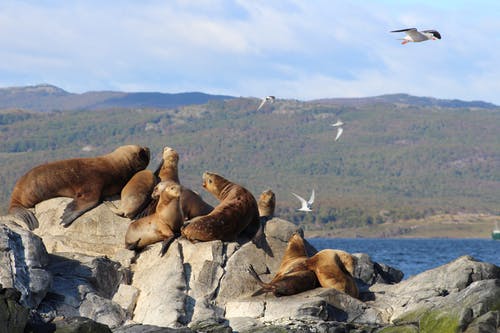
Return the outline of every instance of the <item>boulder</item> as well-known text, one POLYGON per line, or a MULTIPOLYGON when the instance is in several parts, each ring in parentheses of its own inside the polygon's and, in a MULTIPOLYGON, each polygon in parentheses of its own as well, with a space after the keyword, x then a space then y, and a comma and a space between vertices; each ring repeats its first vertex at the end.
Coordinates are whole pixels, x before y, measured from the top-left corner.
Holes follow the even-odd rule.
POLYGON ((54 198, 41 202, 35 206, 35 214, 39 222, 39 227, 33 231, 42 238, 49 253, 60 252, 74 252, 87 255, 96 256, 107 256, 111 258, 120 250, 124 248, 124 241, 126 232, 131 220, 127 218, 120 217, 113 213, 109 206, 112 202, 102 204, 84 214, 78 218, 67 229, 60 224, 62 213, 72 199, 68 198, 54 198))
POLYGON ((41 238, 18 225, 14 220, 7 217, 0 217, 0 283, 6 288, 14 288, 21 292, 20 304, 28 308, 36 308, 45 296, 52 283, 52 275, 45 269, 49 262, 49 257, 41 238))
POLYGON ((21 305, 19 301, 21 297, 21 293, 15 289, 11 288, 3 288, 0 283, 0 333, 22 333, 28 322, 29 314, 29 309, 21 305))

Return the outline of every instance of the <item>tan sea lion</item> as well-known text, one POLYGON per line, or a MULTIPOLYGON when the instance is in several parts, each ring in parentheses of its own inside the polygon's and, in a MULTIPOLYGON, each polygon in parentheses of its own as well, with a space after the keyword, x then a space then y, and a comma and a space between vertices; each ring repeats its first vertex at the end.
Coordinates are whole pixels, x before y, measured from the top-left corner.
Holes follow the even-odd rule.
MULTIPOLYGON (((181 202, 184 218, 188 220, 201 215, 206 215, 212 211, 213 207, 204 201, 199 194, 182 185, 181 202)), ((176 150, 170 147, 164 147, 163 152, 161 165, 157 169, 155 173, 159 178, 161 182, 166 181, 173 181, 180 184, 178 173, 178 167, 179 155, 176 150)), ((145 210, 143 216, 152 214, 156 210, 157 199, 153 194, 153 199, 145 210)))
POLYGON ((359 292, 352 274, 354 273, 354 260, 353 256, 346 252, 340 250, 326 249, 320 251, 310 258, 305 261, 307 268, 315 272, 321 286, 325 288, 333 288, 343 292, 353 297, 358 298, 359 292))
POLYGON ((274 192, 270 189, 263 191, 260 195, 258 202, 258 208, 260 217, 263 218, 269 219, 273 217, 274 215, 275 208, 276 202, 276 198, 274 192))
POLYGON ((18 180, 13 189, 9 208, 9 212, 25 221, 28 227, 32 230, 38 226, 38 222, 33 214, 28 208, 32 208, 39 202, 56 197, 69 197, 73 199, 63 212, 61 224, 67 228, 75 219, 87 211, 97 206, 104 197, 118 194, 133 175, 137 172, 146 168, 150 158, 150 153, 148 148, 135 145, 125 145, 108 154, 91 158, 76 158, 57 161, 37 166, 30 170, 18 180))
POLYGON ((141 170, 134 175, 127 183, 122 190, 120 194, 120 206, 115 208, 111 207, 111 210, 116 214, 120 216, 124 216, 131 219, 135 217, 140 211, 144 209, 151 199, 152 192, 155 187, 157 182, 156 177, 151 170, 141 170))
POLYGON ((253 237, 261 228, 257 204, 256 200, 250 192, 242 186, 232 182, 217 174, 209 172, 205 172, 202 177, 203 181, 203 186, 206 190, 214 195, 221 202, 208 214, 190 219, 181 230, 181 234, 186 238, 192 241, 209 241, 213 240, 234 241, 244 231, 248 232, 248 236, 253 237))
POLYGON ((252 295, 257 295, 262 293, 271 292, 276 296, 293 295, 308 290, 316 288, 319 284, 315 273, 307 267, 306 263, 307 257, 304 241, 301 235, 296 232, 290 237, 283 257, 277 272, 271 281, 267 283, 263 282, 252 267, 250 266, 248 271, 257 281, 261 288, 252 295))
POLYGON ((163 150, 162 157, 162 161, 160 165, 155 172, 155 175, 159 177, 160 181, 164 181, 169 180, 174 181, 180 184, 178 173, 178 168, 179 156, 178 152, 174 149, 170 147, 166 146, 163 150))
POLYGON ((164 241, 161 252, 162 256, 166 251, 171 241, 178 235, 183 222, 182 210, 180 204, 181 186, 175 182, 166 181, 158 184, 155 188, 154 193, 159 193, 159 200, 154 214, 141 218, 131 223, 128 228, 125 237, 125 247, 131 250, 138 250, 142 249, 146 246, 160 241, 164 241))

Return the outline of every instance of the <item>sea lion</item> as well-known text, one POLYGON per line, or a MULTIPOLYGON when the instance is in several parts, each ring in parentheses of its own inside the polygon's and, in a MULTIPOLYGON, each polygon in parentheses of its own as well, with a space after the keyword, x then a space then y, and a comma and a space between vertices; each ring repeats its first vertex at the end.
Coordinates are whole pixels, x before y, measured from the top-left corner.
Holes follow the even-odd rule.
MULTIPOLYGON (((206 215, 212 211, 213 207, 204 201, 199 194, 184 186, 182 186, 181 199, 181 203, 185 220, 188 220, 201 215, 206 215)), ((167 146, 163 148, 162 162, 155 172, 155 175, 159 176, 160 182, 167 181, 173 181, 180 184, 178 173, 178 167, 179 155, 176 150, 167 146)), ((158 199, 153 195, 153 199, 141 215, 145 216, 154 213, 158 199)))
POLYGON ((277 272, 271 281, 267 283, 263 282, 251 265, 247 271, 254 277, 261 288, 254 293, 254 296, 264 293, 271 292, 276 296, 293 295, 308 290, 316 288, 319 284, 315 273, 306 266, 307 255, 303 237, 297 232, 290 237, 283 257, 277 272))
MULTIPOLYGON (((190 189, 183 186, 181 186, 181 195, 180 200, 184 218, 186 220, 188 220, 198 216, 205 215, 209 214, 213 209, 213 207, 207 203, 196 193, 190 189)), ((158 200, 158 196, 164 183, 165 185, 173 181, 167 180, 168 181, 163 181, 157 184, 151 196, 154 200, 158 200)))
POLYGON ((201 216, 188 220, 181 230, 181 234, 186 238, 192 241, 210 241, 214 240, 233 241, 244 231, 248 231, 248 236, 254 236, 261 228, 257 204, 256 200, 250 192, 242 186, 232 182, 217 174, 209 172, 205 172, 202 177, 203 181, 202 185, 206 190, 214 195, 220 202, 209 214, 201 216))
POLYGON ((258 202, 258 208, 261 219, 264 218, 269 219, 273 217, 274 215, 275 208, 276 202, 276 198, 274 192, 270 189, 263 191, 260 195, 258 202))
POLYGON ((68 227, 79 216, 98 205, 104 197, 118 194, 133 175, 137 172, 146 168, 150 158, 150 153, 148 148, 135 145, 128 145, 120 147, 108 154, 91 158, 76 158, 57 161, 37 166, 26 173, 17 181, 12 192, 9 208, 9 213, 21 218, 31 230, 39 226, 36 218, 28 208, 32 208, 39 202, 56 197, 69 197, 73 199, 63 212, 61 223, 64 227, 68 227))
POLYGON ((111 210, 116 214, 120 216, 124 216, 131 219, 135 217, 149 202, 154 188, 157 182, 156 177, 151 170, 141 170, 132 177, 123 188, 120 194, 120 206, 115 208, 111 207, 111 210))
POLYGON ((160 165, 155 172, 155 175, 162 181, 169 180, 174 181, 180 184, 178 173, 178 169, 179 155, 177 151, 171 147, 165 146, 163 150, 162 157, 162 161, 160 165))
POLYGON ((146 246, 163 240, 161 254, 163 255, 166 251, 171 241, 178 235, 183 222, 182 210, 180 204, 181 186, 175 182, 168 181, 157 184, 153 192, 159 194, 159 200, 154 214, 141 218, 131 223, 128 228, 125 237, 125 247, 131 250, 141 250, 146 246))
POLYGON ((307 259, 305 263, 308 269, 314 271, 321 286, 325 288, 333 288, 343 292, 355 298, 358 298, 359 294, 358 288, 352 275, 354 272, 354 258, 349 253, 340 250, 326 249, 320 251, 310 258, 307 259))

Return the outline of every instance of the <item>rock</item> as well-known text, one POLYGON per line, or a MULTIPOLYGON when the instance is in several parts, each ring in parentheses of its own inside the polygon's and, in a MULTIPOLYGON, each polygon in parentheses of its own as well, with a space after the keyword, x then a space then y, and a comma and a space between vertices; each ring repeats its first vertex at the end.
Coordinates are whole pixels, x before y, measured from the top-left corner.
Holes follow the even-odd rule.
POLYGON ((374 263, 367 254, 359 253, 352 254, 356 259, 356 264, 354 276, 361 292, 365 291, 370 286, 376 283, 392 284, 400 282, 403 278, 404 274, 400 271, 384 264, 374 263))
POLYGON ((120 284, 122 277, 119 264, 104 257, 95 257, 73 253, 50 254, 50 264, 46 267, 54 275, 53 284, 46 297, 39 307, 39 312, 45 317, 49 319, 59 316, 69 317, 84 316, 112 327, 116 327, 124 322, 126 314, 119 305, 114 303, 110 300, 120 284))
POLYGON ((88 318, 82 317, 75 317, 71 318, 64 319, 56 320, 52 323, 55 325, 55 333, 78 333, 82 332, 103 333, 110 333, 112 332, 110 328, 103 324, 98 323, 88 318))
POLYGON ((464 332, 467 333, 480 333, 495 332, 496 329, 497 333, 500 326, 500 310, 496 311, 490 311, 476 318, 467 328, 464 332))
POLYGON ((0 283, 7 288, 14 288, 21 292, 21 296, 20 303, 24 306, 30 308, 36 308, 45 296, 52 282, 52 276, 45 268, 49 261, 48 254, 40 237, 21 227, 12 220, 7 217, 0 217, 0 283))
POLYGON ((188 328, 169 328, 151 325, 132 324, 126 325, 119 328, 113 330, 114 333, 193 333, 195 332, 188 328))
POLYGON ((138 298, 139 293, 138 289, 132 286, 124 284, 120 284, 119 287, 112 300, 116 303, 120 305, 127 313, 130 317, 132 315, 138 298))
POLYGON ((49 253, 74 252, 94 256, 104 256, 113 257, 119 250, 124 248, 125 234, 131 219, 120 217, 113 213, 107 204, 102 204, 84 214, 75 220, 69 228, 64 228, 60 223, 60 219, 65 208, 72 199, 68 198, 54 198, 41 202, 35 206, 35 214, 39 222, 39 227, 33 231, 42 238, 45 245, 49 253))
POLYGON ((179 327, 187 324, 185 305, 187 296, 185 293, 186 287, 186 280, 182 256, 181 247, 177 239, 170 246, 164 257, 159 256, 161 244, 156 244, 143 251, 135 263, 132 285, 140 291, 134 313, 133 320, 139 323, 167 327, 179 327))
POLYGON ((29 316, 29 309, 19 304, 19 300, 21 297, 21 293, 14 289, 10 288, 3 288, 0 284, 0 333, 22 333, 27 324, 29 316))
MULTIPOLYGON (((359 300, 334 289, 318 288, 292 296, 276 297, 271 294, 251 296, 260 287, 247 271, 250 263, 265 282, 270 280, 278 269, 289 237, 300 229, 291 223, 277 218, 266 221, 265 230, 268 253, 247 241, 227 242, 220 241, 193 243, 183 239, 174 239, 164 257, 159 255, 162 244, 153 244, 138 254, 124 249, 123 240, 129 220, 114 216, 104 204, 78 218, 69 228, 61 228, 58 218, 68 201, 57 197, 34 208, 41 225, 39 233, 47 243, 50 255, 39 237, 4 217, 0 226, 0 282, 12 289, 5 289, 6 301, 0 291, 0 321, 13 330, 62 329, 84 329, 120 332, 285 332, 415 332, 451 330, 458 332, 478 332, 499 330, 500 268, 466 256, 403 281, 401 272, 381 263, 373 262, 367 254, 356 254, 355 278, 361 291, 359 300), (17 303, 17 299, 32 308, 31 312, 17 303)), ((317 251, 306 241, 308 256, 317 251)))

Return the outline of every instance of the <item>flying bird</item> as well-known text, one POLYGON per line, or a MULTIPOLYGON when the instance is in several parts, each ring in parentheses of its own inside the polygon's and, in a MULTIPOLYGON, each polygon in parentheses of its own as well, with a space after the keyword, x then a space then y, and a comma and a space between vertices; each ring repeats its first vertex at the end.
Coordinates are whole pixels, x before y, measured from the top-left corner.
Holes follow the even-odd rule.
POLYGON ((305 199, 298 195, 292 192, 293 195, 301 202, 301 206, 298 210, 298 211, 302 211, 309 212, 313 210, 311 208, 315 198, 315 193, 313 188, 312 193, 310 198, 307 202, 305 199))
POLYGON ((405 38, 401 39, 404 41, 400 44, 406 44, 409 42, 421 42, 429 40, 434 40, 441 39, 441 35, 438 31, 434 30, 427 30, 419 31, 418 32, 416 28, 406 28, 408 29, 403 29, 391 31, 392 32, 405 32, 406 34, 405 38))
POLYGON ((335 139, 336 142, 339 139, 343 132, 343 128, 341 127, 345 124, 341 121, 339 120, 335 123, 330 125, 337 128, 337 133, 335 139))
POLYGON ((261 109, 264 105, 266 102, 273 103, 274 103, 275 99, 275 96, 265 96, 267 97, 263 98, 258 108, 257 107, 257 111, 261 109))

